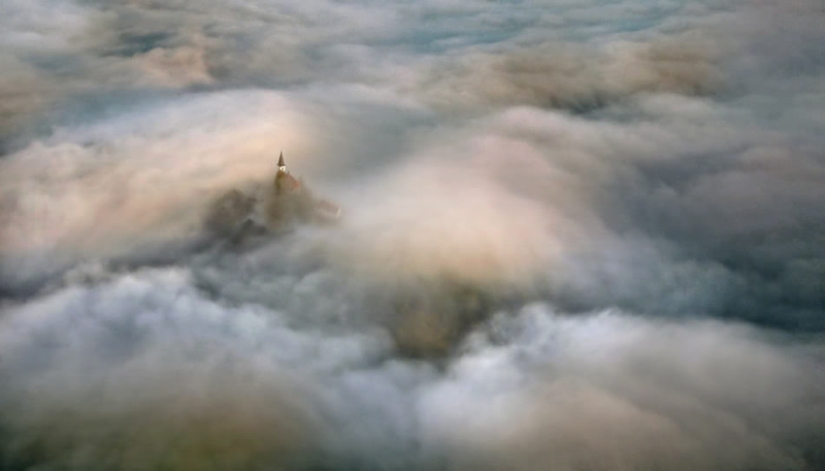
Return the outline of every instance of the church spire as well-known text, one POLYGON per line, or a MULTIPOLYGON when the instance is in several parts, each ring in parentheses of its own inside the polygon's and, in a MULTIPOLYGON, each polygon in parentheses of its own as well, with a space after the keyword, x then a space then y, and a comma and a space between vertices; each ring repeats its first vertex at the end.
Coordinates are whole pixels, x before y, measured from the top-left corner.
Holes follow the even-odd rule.
POLYGON ((285 161, 284 159, 283 152, 281 151, 278 162, 278 165, 279 171, 284 171, 285 173, 286 169, 285 161))
POLYGON ((301 182, 290 175, 285 164, 285 161, 282 150, 278 160, 278 170, 274 180, 277 195, 287 194, 291 192, 301 191, 301 182))

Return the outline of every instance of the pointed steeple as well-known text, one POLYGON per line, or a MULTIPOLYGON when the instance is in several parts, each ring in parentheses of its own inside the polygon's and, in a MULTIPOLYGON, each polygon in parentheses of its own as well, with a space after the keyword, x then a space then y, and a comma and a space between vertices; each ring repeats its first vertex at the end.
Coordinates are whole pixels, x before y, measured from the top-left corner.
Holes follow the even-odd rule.
POLYGON ((283 153, 281 150, 278 162, 278 167, 281 168, 285 169, 285 163, 283 153))

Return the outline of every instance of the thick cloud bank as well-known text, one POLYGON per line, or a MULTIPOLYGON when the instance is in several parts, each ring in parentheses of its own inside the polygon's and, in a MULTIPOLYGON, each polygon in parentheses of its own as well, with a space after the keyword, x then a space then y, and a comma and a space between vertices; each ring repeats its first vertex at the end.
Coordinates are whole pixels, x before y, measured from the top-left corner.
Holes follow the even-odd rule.
POLYGON ((12 0, 0 4, 0 469, 613 470, 825 470, 825 135, 825 11, 817 1, 601 2, 432 2, 404 3, 222 0, 165 2, 12 0), (248 191, 270 183, 281 149, 292 172, 345 210, 339 224, 304 227, 244 242, 216 240, 203 227, 214 200, 232 188, 248 191))

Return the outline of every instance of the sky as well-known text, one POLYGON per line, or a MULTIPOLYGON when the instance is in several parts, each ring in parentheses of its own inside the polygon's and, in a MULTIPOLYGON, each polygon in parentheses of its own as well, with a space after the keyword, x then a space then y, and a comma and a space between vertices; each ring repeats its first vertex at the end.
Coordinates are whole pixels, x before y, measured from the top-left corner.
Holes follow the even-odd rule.
POLYGON ((819 0, 667 0, 355 1, 311 0, 6 0, 0 3, 0 469, 428 470, 825 470, 825 173, 825 8, 819 0), (270 183, 281 150, 292 173, 344 210, 335 226, 304 226, 238 248, 211 241, 203 226, 211 206, 225 192, 270 183))

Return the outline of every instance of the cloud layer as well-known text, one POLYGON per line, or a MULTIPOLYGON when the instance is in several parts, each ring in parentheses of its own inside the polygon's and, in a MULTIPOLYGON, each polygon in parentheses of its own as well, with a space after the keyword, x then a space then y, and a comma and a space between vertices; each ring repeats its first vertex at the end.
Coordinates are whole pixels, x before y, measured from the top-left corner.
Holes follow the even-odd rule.
POLYGON ((421 2, 409 4, 219 0, 64 2, 19 0, 0 7, 0 469, 451 469, 605 469, 812 470, 824 468, 825 366, 825 186, 825 99, 825 13, 816 1, 600 2, 421 2), (343 220, 333 227, 309 227, 247 244, 216 243, 202 230, 207 209, 223 192, 269 184, 281 149, 292 172, 344 208, 343 220))

